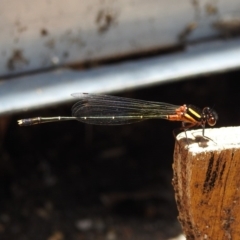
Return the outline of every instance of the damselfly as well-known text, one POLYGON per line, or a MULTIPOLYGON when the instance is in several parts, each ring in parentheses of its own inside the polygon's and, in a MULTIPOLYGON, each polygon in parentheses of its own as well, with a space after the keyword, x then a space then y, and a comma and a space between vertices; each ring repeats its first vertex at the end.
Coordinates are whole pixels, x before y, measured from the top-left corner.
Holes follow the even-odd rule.
POLYGON ((202 134, 204 134, 205 125, 214 126, 219 118, 217 114, 211 107, 205 107, 201 110, 193 105, 186 104, 179 106, 167 103, 140 100, 113 96, 84 93, 75 93, 71 96, 78 98, 80 100, 72 106, 72 116, 44 117, 29 118, 18 120, 18 124, 21 126, 27 126, 44 123, 51 122, 73 120, 77 120, 85 123, 99 125, 117 125, 128 124, 150 119, 165 119, 171 121, 178 121, 182 122, 182 127, 184 130, 195 126, 201 126, 203 130, 202 134))

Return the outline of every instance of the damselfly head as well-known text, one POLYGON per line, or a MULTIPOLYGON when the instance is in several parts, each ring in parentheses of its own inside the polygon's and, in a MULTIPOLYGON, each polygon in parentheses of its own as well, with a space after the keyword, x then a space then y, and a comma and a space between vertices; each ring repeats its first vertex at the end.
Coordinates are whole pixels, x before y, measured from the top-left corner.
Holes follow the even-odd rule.
POLYGON ((218 115, 216 111, 215 112, 212 108, 206 107, 205 107, 202 112, 203 119, 207 122, 209 126, 214 126, 216 123, 218 119, 218 115))

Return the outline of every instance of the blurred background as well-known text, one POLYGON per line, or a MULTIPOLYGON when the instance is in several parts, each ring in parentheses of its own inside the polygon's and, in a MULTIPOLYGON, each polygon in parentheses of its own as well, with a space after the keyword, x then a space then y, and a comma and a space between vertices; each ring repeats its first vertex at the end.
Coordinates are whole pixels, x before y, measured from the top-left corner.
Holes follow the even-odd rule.
POLYGON ((240 55, 240 6, 236 0, 211 0, 205 1, 185 0, 178 4, 172 0, 153 0, 149 1, 137 0, 95 0, 81 1, 71 0, 67 2, 58 0, 36 2, 25 0, 0 2, 0 27, 1 31, 0 46, 0 227, 0 239, 37 239, 60 240, 68 239, 145 240, 171 240, 184 239, 180 225, 177 219, 177 212, 172 185, 172 166, 174 143, 173 130, 179 128, 180 124, 163 120, 151 120, 123 126, 94 126, 76 122, 59 122, 20 128, 17 124, 18 119, 41 116, 70 116, 72 104, 78 100, 71 97, 71 93, 78 92, 101 93, 152 101, 166 102, 179 105, 191 103, 202 108, 206 106, 214 107, 220 116, 216 127, 239 125, 240 55))

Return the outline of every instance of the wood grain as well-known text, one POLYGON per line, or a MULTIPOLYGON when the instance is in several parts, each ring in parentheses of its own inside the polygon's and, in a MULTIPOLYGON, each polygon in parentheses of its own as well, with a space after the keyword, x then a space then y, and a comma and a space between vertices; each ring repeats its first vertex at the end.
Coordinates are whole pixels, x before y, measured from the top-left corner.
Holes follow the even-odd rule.
POLYGON ((201 130, 191 131, 187 131, 188 140, 186 140, 184 133, 179 134, 175 145, 173 169, 174 171, 173 184, 175 192, 175 196, 179 212, 179 220, 182 225, 183 230, 188 240, 204 240, 208 239, 215 240, 240 240, 240 127, 230 127, 232 128, 207 129, 205 134, 207 138, 201 137, 201 130))

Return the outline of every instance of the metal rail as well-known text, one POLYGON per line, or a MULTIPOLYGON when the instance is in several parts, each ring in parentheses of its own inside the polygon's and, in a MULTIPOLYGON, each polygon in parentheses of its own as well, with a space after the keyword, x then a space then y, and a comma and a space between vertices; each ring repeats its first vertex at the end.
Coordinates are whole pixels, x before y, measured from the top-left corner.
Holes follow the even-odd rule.
POLYGON ((140 60, 127 62, 83 71, 79 71, 68 69, 61 69, 42 73, 18 78, 11 80, 4 80, 0 81, 0 115, 24 111, 75 100, 70 94, 76 92, 103 93, 108 93, 147 86, 155 84, 161 84, 184 79, 191 77, 235 69, 240 68, 240 39, 237 38, 233 40, 217 41, 189 46, 182 52, 140 60))

